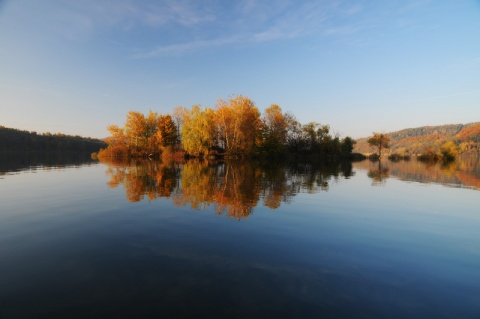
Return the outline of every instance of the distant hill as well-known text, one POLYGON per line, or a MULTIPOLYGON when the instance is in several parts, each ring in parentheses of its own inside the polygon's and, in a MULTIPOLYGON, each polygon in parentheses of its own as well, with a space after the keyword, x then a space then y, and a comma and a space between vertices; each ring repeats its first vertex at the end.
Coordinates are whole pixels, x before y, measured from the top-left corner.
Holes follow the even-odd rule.
MULTIPOLYGON (((415 128, 409 128, 394 132, 386 133, 391 139, 389 153, 412 154, 420 154, 429 148, 439 151, 441 146, 448 141, 453 141, 459 147, 461 152, 480 152, 480 122, 475 123, 443 125, 439 126, 426 126, 415 128)), ((367 138, 358 139, 353 152, 367 154, 371 153, 375 150, 368 145, 367 138)))
POLYGON ((67 135, 59 133, 53 134, 49 133, 39 134, 35 132, 24 131, 0 126, 0 153, 21 152, 80 152, 87 153, 98 152, 100 148, 106 148, 106 143, 98 139, 67 135))

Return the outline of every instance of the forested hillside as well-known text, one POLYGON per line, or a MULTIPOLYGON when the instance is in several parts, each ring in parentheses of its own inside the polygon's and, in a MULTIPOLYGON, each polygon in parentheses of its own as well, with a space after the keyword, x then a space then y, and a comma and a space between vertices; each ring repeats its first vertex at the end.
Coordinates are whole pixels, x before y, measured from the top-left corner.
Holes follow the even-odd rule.
MULTIPOLYGON (((480 151, 480 122, 465 124, 456 124, 437 126, 427 126, 415 128, 411 128, 385 134, 391 139, 389 153, 410 154, 420 154, 430 148, 438 152, 443 144, 449 141, 453 141, 459 148, 461 152, 476 152, 480 151)), ((367 154, 373 151, 367 142, 368 138, 358 139, 353 152, 357 152, 367 154)))
POLYGON ((106 143, 98 139, 66 135, 59 133, 53 134, 49 133, 39 134, 35 132, 23 131, 11 128, 0 126, 0 153, 19 152, 81 152, 90 153, 99 151, 99 149, 106 146, 106 143))

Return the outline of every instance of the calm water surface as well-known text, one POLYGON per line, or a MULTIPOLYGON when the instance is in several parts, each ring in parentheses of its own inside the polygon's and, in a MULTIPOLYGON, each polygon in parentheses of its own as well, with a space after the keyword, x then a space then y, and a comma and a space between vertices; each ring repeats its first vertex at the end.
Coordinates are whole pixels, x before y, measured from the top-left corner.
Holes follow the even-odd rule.
POLYGON ((368 161, 335 165, 298 163, 294 165, 238 163, 207 164, 193 161, 182 164, 163 164, 152 160, 140 163, 50 162, 11 162, 0 165, 0 318, 145 317, 189 318, 203 316, 220 318, 480 318, 480 162, 471 158, 447 166, 423 164, 415 161, 374 163, 368 161))

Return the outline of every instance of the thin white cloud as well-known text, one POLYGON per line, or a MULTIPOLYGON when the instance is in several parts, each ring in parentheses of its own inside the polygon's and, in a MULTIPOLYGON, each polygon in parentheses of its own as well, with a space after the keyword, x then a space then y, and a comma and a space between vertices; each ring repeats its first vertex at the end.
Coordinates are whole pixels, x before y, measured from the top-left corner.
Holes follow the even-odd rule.
POLYGON ((233 13, 230 21, 216 24, 213 26, 221 30, 225 29, 225 33, 230 33, 226 36, 219 36, 205 40, 196 40, 189 42, 158 46, 151 50, 144 52, 134 54, 134 58, 140 58, 157 57, 175 54, 182 54, 204 48, 213 47, 217 47, 239 43, 266 42, 281 39, 287 39, 307 35, 317 31, 328 18, 329 13, 322 4, 317 1, 311 1, 299 6, 292 2, 284 0, 273 5, 269 2, 245 0, 236 5, 236 12, 233 13))
MULTIPOLYGON (((126 32, 136 28, 147 28, 144 32, 154 36, 142 44, 143 48, 135 49, 133 58, 148 58, 182 54, 202 49, 242 43, 256 43, 310 36, 323 37, 349 37, 365 29, 379 26, 362 19, 361 13, 368 10, 365 2, 315 0, 299 2, 292 0, 265 1, 261 0, 244 0, 233 3, 208 0, 200 2, 192 0, 167 0, 159 1, 147 0, 140 2, 132 0, 105 0, 101 2, 94 0, 85 0, 80 3, 63 0, 57 0, 64 4, 63 8, 70 9, 62 11, 63 23, 69 27, 59 28, 66 37, 74 38, 78 35, 92 34, 99 28, 116 28, 126 32), (155 45, 153 38, 159 39, 162 45, 155 45), (175 43, 172 39, 183 39, 175 43)), ((351 39, 344 43, 352 43, 351 39)))
MULTIPOLYGON (((227 44, 238 43, 242 41, 242 37, 236 36, 229 38, 221 38, 209 40, 201 40, 185 43, 168 45, 164 46, 160 46, 150 51, 142 53, 137 53, 132 56, 136 59, 154 57, 165 56, 169 56, 194 51, 205 48, 217 47, 227 45, 227 44)), ((247 40, 244 37, 243 40, 247 40)))
POLYGON ((51 9, 44 12, 45 16, 40 19, 53 21, 55 25, 54 28, 61 34, 69 38, 76 38, 91 34, 100 29, 107 28, 119 28, 123 30, 129 30, 136 27, 140 27, 159 28, 170 25, 178 25, 184 27, 190 27, 213 22, 216 18, 210 7, 205 7, 196 1, 184 0, 144 1, 141 2, 132 0, 105 0, 100 2, 95 0, 74 1, 58 0, 55 5, 51 9))

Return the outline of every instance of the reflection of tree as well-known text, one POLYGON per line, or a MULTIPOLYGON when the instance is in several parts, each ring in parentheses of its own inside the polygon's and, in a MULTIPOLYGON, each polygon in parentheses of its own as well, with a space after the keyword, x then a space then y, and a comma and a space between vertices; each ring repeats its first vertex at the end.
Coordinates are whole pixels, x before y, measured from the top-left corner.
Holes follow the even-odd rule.
POLYGON ((261 196, 263 200, 264 205, 270 208, 275 209, 279 207, 282 201, 287 203, 291 201, 291 196, 289 192, 288 181, 287 175, 285 171, 283 166, 279 165, 267 165, 269 166, 264 166, 261 186, 262 192, 261 196))
POLYGON ((312 161, 310 162, 297 162, 289 166, 289 176, 288 176, 290 192, 294 194, 300 192, 316 193, 320 191, 328 191, 331 180, 337 181, 340 176, 347 178, 353 175, 351 163, 333 163, 312 161))
POLYGON ((179 170, 172 165, 168 166, 158 161, 143 160, 143 161, 134 163, 120 162, 110 162, 106 174, 110 176, 109 187, 114 188, 121 184, 125 187, 127 199, 132 202, 136 202, 142 200, 146 194, 150 200, 161 197, 169 198, 177 185, 179 170))
POLYGON ((219 165, 209 166, 207 162, 195 161, 189 161, 184 164, 181 176, 181 185, 180 190, 174 199, 174 204, 179 205, 184 205, 188 204, 195 209, 204 208, 214 203, 216 213, 221 214, 225 212, 231 217, 239 219, 244 218, 251 214, 259 199, 261 172, 253 165, 243 162, 229 162, 219 165))
POLYGON ((217 205, 216 212, 220 214, 227 211, 230 217, 239 218, 246 217, 252 213, 253 209, 259 200, 261 172, 256 165, 252 165, 245 162, 233 162, 224 164, 225 171, 222 177, 223 181, 219 183, 215 190, 215 201, 217 205))
POLYGON ((379 185, 384 184, 389 177, 390 175, 390 169, 387 167, 383 167, 380 160, 378 162, 378 167, 376 168, 370 169, 368 173, 368 177, 372 178, 373 182, 373 185, 379 185))
POLYGON ((281 203, 289 203, 296 194, 302 192, 314 193, 328 190, 331 180, 336 181, 341 176, 347 178, 353 174, 351 164, 299 163, 290 166, 268 163, 268 165, 242 161, 230 161, 222 163, 210 163, 206 161, 192 160, 188 161, 182 165, 176 164, 165 164, 159 161, 146 160, 135 162, 108 162, 107 176, 110 176, 109 187, 117 187, 121 185, 125 187, 128 200, 134 202, 143 200, 146 195, 150 200, 161 197, 170 198, 175 206, 189 206, 193 209, 205 209, 213 204, 216 214, 225 214, 233 218, 239 219, 248 217, 261 199, 265 206, 274 209, 280 207, 281 203))
POLYGON ((185 163, 182 167, 180 189, 175 195, 173 199, 174 204, 178 206, 184 206, 189 203, 192 209, 204 209, 212 203, 213 199, 213 188, 215 176, 213 172, 206 162, 202 162, 197 160, 192 160, 185 163))

